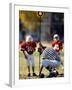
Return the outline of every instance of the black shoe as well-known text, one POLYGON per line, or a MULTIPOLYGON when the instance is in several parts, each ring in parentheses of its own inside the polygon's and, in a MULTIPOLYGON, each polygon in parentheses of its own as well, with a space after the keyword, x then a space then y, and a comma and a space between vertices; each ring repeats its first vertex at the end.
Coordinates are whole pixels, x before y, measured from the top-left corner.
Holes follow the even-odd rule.
POLYGON ((42 73, 39 75, 39 78, 44 78, 45 75, 42 73))
POLYGON ((46 77, 48 78, 51 77, 49 78, 53 77, 57 77, 58 73, 57 71, 52 71, 54 72, 50 72, 50 74, 46 77))
POLYGON ((28 75, 29 78, 31 76, 29 72, 28 75))
POLYGON ((34 72, 33 75, 33 76, 37 76, 34 72))

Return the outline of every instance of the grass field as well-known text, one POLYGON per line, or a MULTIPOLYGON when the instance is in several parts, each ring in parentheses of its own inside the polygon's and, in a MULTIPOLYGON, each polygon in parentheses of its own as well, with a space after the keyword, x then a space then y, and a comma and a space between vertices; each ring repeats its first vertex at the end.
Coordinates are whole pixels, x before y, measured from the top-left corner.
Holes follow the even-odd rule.
MULTIPOLYGON (((24 56, 22 51, 19 51, 19 78, 22 79, 27 79, 28 77, 27 78, 28 70, 25 57, 24 56)), ((35 51, 33 55, 34 55, 35 61, 35 72, 38 76, 39 72, 39 53, 35 51)), ((57 68, 57 71, 60 73, 58 74, 63 74, 64 73, 64 69, 63 65, 59 65, 61 66, 57 68)), ((61 58, 63 64, 64 62, 64 52, 62 50, 61 54, 61 58)), ((49 71, 44 68, 42 72, 47 76, 49 72, 47 72, 49 71)), ((45 46, 48 45, 48 47, 51 47, 51 44, 45 43, 45 46)), ((32 68, 30 68, 31 70, 31 74, 32 72, 32 68)), ((35 77, 30 77, 33 78, 35 77)), ((43 43, 44 43, 44 42, 43 41, 43 43)))

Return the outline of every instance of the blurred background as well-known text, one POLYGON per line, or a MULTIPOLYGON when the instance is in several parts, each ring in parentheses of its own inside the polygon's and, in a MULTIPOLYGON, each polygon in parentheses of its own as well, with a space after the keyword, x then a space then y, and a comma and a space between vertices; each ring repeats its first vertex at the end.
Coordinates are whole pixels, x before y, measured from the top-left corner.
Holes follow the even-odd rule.
POLYGON ((55 12, 57 13, 53 12, 55 13, 51 12, 44 12, 36 11, 38 12, 34 11, 24 11, 20 10, 19 13, 19 40, 20 42, 24 40, 25 40, 25 35, 28 34, 33 35, 31 36, 35 39, 33 40, 40 41, 38 40, 44 41, 48 41, 49 43, 52 39, 54 34, 57 34, 55 33, 59 34, 61 40, 64 41, 64 13, 59 13, 55 12))

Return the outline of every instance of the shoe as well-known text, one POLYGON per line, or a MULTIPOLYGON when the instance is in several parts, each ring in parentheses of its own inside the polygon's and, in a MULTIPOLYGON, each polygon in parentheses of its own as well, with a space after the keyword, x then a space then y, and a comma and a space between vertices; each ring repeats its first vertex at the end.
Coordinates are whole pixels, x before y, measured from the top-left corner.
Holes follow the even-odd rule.
POLYGON ((29 78, 31 76, 29 72, 28 75, 29 78))
POLYGON ((52 71, 54 72, 50 72, 50 73, 47 77, 47 78, 56 77, 57 77, 58 73, 57 71, 52 71))
POLYGON ((33 76, 37 76, 34 72, 33 75, 33 76))
POLYGON ((39 75, 39 78, 44 78, 45 75, 42 73, 39 75))

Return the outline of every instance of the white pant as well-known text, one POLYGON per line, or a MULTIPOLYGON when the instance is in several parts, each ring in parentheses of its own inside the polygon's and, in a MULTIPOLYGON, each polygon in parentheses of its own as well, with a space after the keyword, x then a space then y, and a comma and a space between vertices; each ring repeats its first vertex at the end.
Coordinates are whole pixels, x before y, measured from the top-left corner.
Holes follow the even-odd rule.
POLYGON ((43 59, 42 58, 41 63, 44 67, 48 67, 49 66, 52 68, 56 68, 62 63, 60 61, 54 60, 43 59))
POLYGON ((34 60, 34 56, 33 55, 29 55, 26 51, 25 53, 27 57, 26 61, 27 61, 28 66, 30 66, 32 63, 32 66, 35 66, 34 60))

